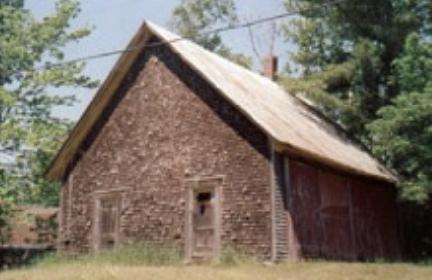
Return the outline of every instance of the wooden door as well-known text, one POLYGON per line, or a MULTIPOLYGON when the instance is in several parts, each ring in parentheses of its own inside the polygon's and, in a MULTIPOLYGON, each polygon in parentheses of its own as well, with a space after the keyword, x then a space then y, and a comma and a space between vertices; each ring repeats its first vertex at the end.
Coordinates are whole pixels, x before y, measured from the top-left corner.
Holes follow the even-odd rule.
POLYGON ((98 220, 98 249, 109 249, 113 248, 116 243, 118 239, 119 226, 120 210, 120 200, 118 196, 108 196, 100 198, 98 208, 99 215, 98 220))
POLYGON ((219 208, 219 196, 217 191, 220 180, 202 180, 198 182, 195 182, 195 187, 189 190, 189 217, 188 225, 189 231, 187 243, 187 252, 189 259, 200 260, 207 260, 218 256, 219 252, 219 208))

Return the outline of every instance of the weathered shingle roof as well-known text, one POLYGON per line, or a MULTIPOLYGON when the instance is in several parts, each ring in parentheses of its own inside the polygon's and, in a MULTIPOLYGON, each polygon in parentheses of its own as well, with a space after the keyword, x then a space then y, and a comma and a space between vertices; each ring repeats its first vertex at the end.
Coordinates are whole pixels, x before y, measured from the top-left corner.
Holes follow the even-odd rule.
MULTIPOLYGON (((279 145, 285 146, 305 157, 324 162, 348 171, 392 182, 396 181, 396 177, 368 153, 352 142, 340 129, 317 114, 313 110, 298 99, 284 91, 281 87, 274 82, 225 59, 207 50, 188 40, 178 40, 178 36, 150 22, 145 22, 131 42, 128 47, 144 44, 151 35, 158 37, 161 41, 169 42, 169 47, 234 105, 274 140, 279 145)), ((48 177, 59 179, 63 177, 68 163, 104 107, 133 62, 139 51, 131 51, 123 54, 91 103, 52 164, 48 172, 48 177)))

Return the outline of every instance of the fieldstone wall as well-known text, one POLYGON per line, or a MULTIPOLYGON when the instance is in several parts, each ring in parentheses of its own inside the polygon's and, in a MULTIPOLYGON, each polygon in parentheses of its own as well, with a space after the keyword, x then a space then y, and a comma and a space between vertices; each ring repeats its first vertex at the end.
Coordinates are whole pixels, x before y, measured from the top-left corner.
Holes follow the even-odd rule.
POLYGON ((80 150, 65 179, 62 190, 60 221, 60 249, 71 252, 89 252, 95 243, 93 234, 95 197, 99 192, 113 190, 121 196, 122 204, 119 239, 121 243, 147 242, 173 246, 183 251, 185 240, 186 181, 191 178, 211 176, 224 176, 221 192, 221 237, 222 247, 229 246, 253 255, 268 259, 271 254, 271 213, 269 151, 267 136, 224 99, 205 81, 196 74, 164 45, 144 51, 119 89, 115 97, 80 150))

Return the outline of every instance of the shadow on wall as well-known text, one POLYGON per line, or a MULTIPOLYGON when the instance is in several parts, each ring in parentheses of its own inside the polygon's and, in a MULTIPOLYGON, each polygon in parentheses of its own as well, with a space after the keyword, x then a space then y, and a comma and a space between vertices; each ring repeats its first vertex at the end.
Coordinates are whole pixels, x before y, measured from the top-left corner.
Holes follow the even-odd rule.
POLYGON ((423 205, 419 205, 415 203, 402 202, 399 206, 400 217, 403 236, 403 245, 404 255, 407 260, 419 261, 423 260, 432 259, 432 198, 428 202, 423 205))

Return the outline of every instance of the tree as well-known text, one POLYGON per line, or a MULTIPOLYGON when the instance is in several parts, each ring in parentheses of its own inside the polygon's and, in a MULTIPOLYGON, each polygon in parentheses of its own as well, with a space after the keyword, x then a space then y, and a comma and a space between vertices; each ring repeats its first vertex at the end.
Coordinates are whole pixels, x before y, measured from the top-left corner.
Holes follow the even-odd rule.
POLYGON ((245 67, 250 67, 252 63, 252 59, 242 54, 235 53, 223 43, 219 34, 215 33, 208 33, 212 30, 221 25, 226 26, 233 25, 237 22, 237 18, 235 5, 232 0, 182 0, 180 4, 174 9, 172 16, 170 25, 182 36, 191 39, 200 45, 209 50, 219 54, 245 67))
POLYGON ((54 95, 49 92, 52 87, 93 87, 97 84, 86 76, 82 74, 85 64, 81 62, 64 63, 63 47, 72 42, 76 41, 90 34, 90 29, 86 27, 73 30, 69 23, 79 14, 79 3, 74 0, 60 0, 56 2, 55 12, 51 15, 39 20, 32 16, 30 12, 23 7, 23 1, 15 0, 0 0, 0 153, 9 154, 16 159, 13 168, 0 169, 0 201, 27 203, 38 203, 46 205, 57 205, 58 192, 55 184, 47 181, 43 177, 44 170, 65 136, 69 125, 69 121, 53 117, 51 111, 56 106, 66 106, 74 104, 76 100, 73 95, 54 95))
POLYGON ((287 78, 283 84, 291 91, 301 88, 312 99, 316 101, 318 107, 331 118, 342 125, 352 134, 370 146, 370 142, 366 125, 378 117, 377 113, 380 108, 389 104, 400 92, 398 80, 394 79, 395 75, 393 62, 400 56, 403 50, 405 40, 410 33, 415 32, 426 34, 430 31, 430 18, 432 7, 431 1, 421 0, 411 0, 407 1, 393 0, 359 0, 341 1, 313 0, 286 0, 286 6, 288 10, 300 10, 300 16, 290 21, 285 27, 285 38, 297 46, 297 50, 292 53, 292 59, 299 69, 300 79, 287 78))
POLYGON ((402 93, 393 100, 391 105, 385 106, 378 111, 379 118, 371 123, 368 127, 374 141, 374 152, 384 158, 389 165, 398 171, 403 180, 401 186, 401 193, 404 198, 422 203, 432 197, 432 150, 432 44, 422 40, 418 34, 414 33, 408 37, 403 55, 394 62, 396 76, 402 93))

